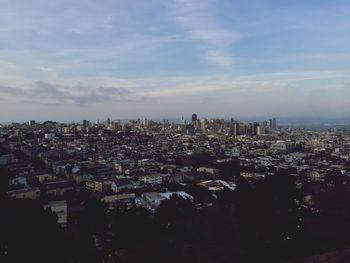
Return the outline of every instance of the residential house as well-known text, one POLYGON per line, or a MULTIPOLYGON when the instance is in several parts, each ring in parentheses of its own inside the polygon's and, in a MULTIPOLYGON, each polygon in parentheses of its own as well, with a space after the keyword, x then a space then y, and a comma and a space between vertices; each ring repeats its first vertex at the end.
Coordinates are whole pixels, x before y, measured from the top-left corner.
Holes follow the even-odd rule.
POLYGON ((64 200, 60 200, 62 201, 52 201, 44 206, 45 209, 49 209, 54 213, 55 213, 58 219, 57 218, 57 223, 63 227, 66 227, 67 225, 68 218, 67 215, 67 202, 64 200))
POLYGON ((35 199, 40 198, 40 192, 39 188, 23 188, 25 189, 21 189, 7 192, 8 196, 13 199, 35 199))

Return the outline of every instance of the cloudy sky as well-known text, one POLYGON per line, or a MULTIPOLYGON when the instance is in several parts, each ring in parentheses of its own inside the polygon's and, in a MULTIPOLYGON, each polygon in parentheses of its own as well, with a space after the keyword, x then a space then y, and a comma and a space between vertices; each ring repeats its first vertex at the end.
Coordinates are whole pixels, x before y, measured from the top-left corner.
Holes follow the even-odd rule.
POLYGON ((143 117, 175 117, 196 112, 201 116, 313 116, 336 116, 350 114, 350 4, 348 0, 296 0, 292 1, 262 0, 81 0, 0 0, 0 121, 20 121, 30 119, 75 120, 105 118, 119 119, 143 117))

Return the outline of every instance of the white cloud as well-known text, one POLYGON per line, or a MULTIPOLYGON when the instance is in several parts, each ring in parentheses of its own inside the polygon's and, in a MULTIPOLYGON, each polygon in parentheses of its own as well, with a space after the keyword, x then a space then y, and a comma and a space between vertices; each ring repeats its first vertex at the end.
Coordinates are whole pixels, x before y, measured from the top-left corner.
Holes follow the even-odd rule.
POLYGON ((49 67, 39 67, 40 70, 46 72, 50 72, 50 73, 54 72, 54 69, 53 69, 49 67))
POLYGON ((348 100, 349 94, 348 86, 343 84, 348 82, 349 71, 312 71, 308 72, 294 72, 237 76, 219 75, 211 76, 136 78, 118 78, 88 77, 79 81, 65 80, 61 82, 48 82, 40 81, 35 83, 12 86, 8 83, 0 83, 0 96, 7 99, 1 103, 0 108, 10 107, 15 103, 30 112, 34 108, 40 105, 49 107, 50 103, 56 106, 69 107, 71 119, 76 117, 82 106, 89 114, 97 114, 94 109, 98 109, 99 114, 121 114, 126 118, 144 116, 157 117, 159 113, 165 116, 176 116, 181 113, 196 111, 206 116, 252 115, 267 114, 275 115, 306 114, 310 113, 325 114, 336 114, 350 111, 348 100))
POLYGON ((233 59, 231 55, 226 52, 217 50, 208 50, 206 53, 205 58, 208 62, 224 67, 231 67, 233 64, 233 59))
POLYGON ((49 77, 55 79, 59 78, 58 77, 57 71, 54 69, 50 67, 41 66, 43 67, 39 67, 39 70, 47 74, 48 76, 49 77))
POLYGON ((230 49, 233 44, 240 39, 240 35, 224 28, 220 24, 213 10, 214 8, 210 0, 173 0, 171 7, 174 22, 181 26, 185 31, 186 36, 189 40, 196 41, 204 48, 204 59, 210 63, 218 66, 231 67, 233 61, 230 49))

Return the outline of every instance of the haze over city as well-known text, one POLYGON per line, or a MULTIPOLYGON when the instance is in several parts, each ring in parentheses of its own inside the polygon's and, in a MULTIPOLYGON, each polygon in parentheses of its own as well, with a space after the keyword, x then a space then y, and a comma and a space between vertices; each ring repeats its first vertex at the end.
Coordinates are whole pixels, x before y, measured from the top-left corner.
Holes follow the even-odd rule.
POLYGON ((73 263, 229 263, 350 263, 350 0, 342 0, 111 0, 0 0, 0 262, 73 263))
POLYGON ((1 121, 22 121, 34 118, 40 120, 74 120, 103 118, 174 117, 199 111, 204 116, 315 116, 345 116, 350 112, 349 93, 350 82, 349 23, 350 6, 348 1, 271 1, 266 0, 228 1, 193 0, 151 1, 48 1, 0 0, 0 103, 1 121))

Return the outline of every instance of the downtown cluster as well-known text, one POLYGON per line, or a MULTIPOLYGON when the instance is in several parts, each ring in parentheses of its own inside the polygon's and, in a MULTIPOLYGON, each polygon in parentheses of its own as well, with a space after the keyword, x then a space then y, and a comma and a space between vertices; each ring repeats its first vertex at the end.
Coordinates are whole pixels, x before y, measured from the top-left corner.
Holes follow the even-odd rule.
POLYGON ((350 245, 350 214, 346 208, 350 202, 350 138, 349 129, 320 129, 316 130, 278 127, 275 118, 259 123, 245 123, 231 119, 198 119, 195 113, 190 121, 182 119, 176 124, 166 120, 159 122, 148 120, 90 122, 85 120, 81 123, 34 122, 9 124, 0 126, 0 161, 1 199, 4 204, 1 213, 6 215, 0 222, 6 233, 0 240, 0 257, 16 262, 20 248, 27 252, 27 257, 38 260, 74 262, 137 262, 142 259, 173 262, 231 262, 234 258, 239 262, 255 262, 261 258, 267 262, 285 262, 290 259, 301 258, 350 245), (43 248, 27 244, 35 234, 47 240, 43 248), (55 259, 52 252, 60 255, 55 259))

